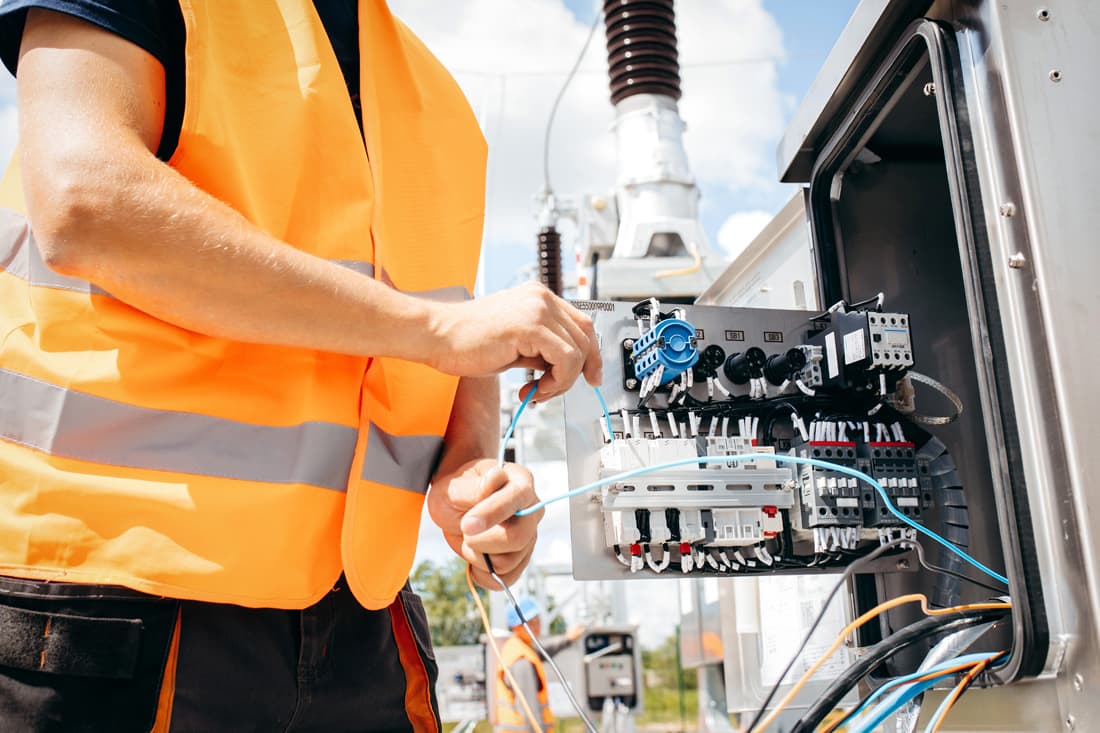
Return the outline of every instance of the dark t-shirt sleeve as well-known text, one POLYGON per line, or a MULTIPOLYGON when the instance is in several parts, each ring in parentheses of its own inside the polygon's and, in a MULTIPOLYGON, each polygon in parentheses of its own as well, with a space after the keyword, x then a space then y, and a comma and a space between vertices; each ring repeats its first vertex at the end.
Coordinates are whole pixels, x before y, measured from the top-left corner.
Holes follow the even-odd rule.
POLYGON ((16 74, 19 53, 27 10, 31 8, 40 8, 69 14, 101 27, 137 45, 161 62, 165 70, 166 88, 166 109, 165 126, 158 156, 166 160, 176 146, 182 114, 184 89, 183 66, 185 27, 178 3, 173 0, 8 0, 0 4, 0 59, 11 73, 16 74))

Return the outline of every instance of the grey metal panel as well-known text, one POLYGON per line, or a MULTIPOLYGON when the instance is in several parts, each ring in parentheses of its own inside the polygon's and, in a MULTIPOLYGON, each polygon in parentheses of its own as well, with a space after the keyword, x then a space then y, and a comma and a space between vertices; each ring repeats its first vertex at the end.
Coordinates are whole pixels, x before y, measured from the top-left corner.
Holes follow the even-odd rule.
POLYGON ((1100 394, 1095 387, 1095 368, 1100 355, 1094 326, 1100 318, 1100 296, 1095 283, 1100 270, 1100 251, 1094 243, 1100 220, 1093 183, 1100 154, 1100 110, 1095 97, 1095 70, 1100 67, 1100 4, 1055 0, 1041 4, 1048 14, 1040 17, 1039 6, 1025 3, 984 3, 979 32, 967 33, 963 50, 972 66, 967 85, 997 294, 1006 325, 1005 334, 1017 418, 1031 437, 1021 445, 1028 484, 1042 489, 1030 495, 1037 550, 1048 593, 1045 599, 1053 642, 1048 667, 1057 673, 1064 729, 1086 730, 1100 715, 1100 700, 1086 692, 1100 688, 1100 618, 1100 551, 1096 523, 1100 509, 1100 456, 1089 441, 1100 407, 1100 394))
POLYGON ((751 288, 758 287, 762 277, 767 278, 777 270, 775 260, 785 257, 784 266, 790 266, 792 260, 804 259, 809 268, 804 286, 803 303, 791 303, 788 307, 805 307, 816 308, 817 304, 805 295, 814 293, 812 254, 806 211, 804 189, 799 189, 775 216, 753 240, 695 301, 699 305, 739 306, 749 304, 744 300, 751 288), (761 276, 761 270, 767 271, 761 276))
MULTIPOLYGON (((699 350, 712 343, 723 346, 730 353, 758 345, 770 353, 801 343, 809 322, 807 311, 686 306, 687 318, 699 333, 699 350), (781 334, 784 341, 768 343, 763 332, 781 334), (736 329, 741 340, 729 340, 734 331, 725 329, 736 329)), ((622 579, 645 577, 636 575, 617 561, 605 545, 603 507, 600 492, 570 497, 570 524, 573 575, 578 580, 622 579)), ((565 425, 565 443, 570 487, 578 487, 598 479, 600 467, 600 451, 604 444, 600 425, 604 418, 600 405, 589 386, 580 381, 564 395, 565 425)), ((622 408, 632 409, 637 406, 638 394, 624 389, 622 359, 613 345, 638 336, 631 303, 603 301, 579 301, 574 304, 591 317, 605 357, 605 379, 601 388, 614 422, 622 408)), ((800 574, 837 571, 833 569, 799 568, 774 570, 779 574, 800 574)), ((734 395, 747 395, 749 386, 729 383, 724 377, 718 377, 734 395)), ((895 569, 892 558, 873 563, 869 571, 895 569)), ((694 388, 696 398, 706 399, 706 385, 697 383, 694 388)), ((661 577, 675 579, 685 576, 670 570, 661 577)), ((663 397, 653 399, 653 406, 660 410, 663 397)), ((706 571, 710 575, 729 577, 721 573, 706 571)))
MULTIPOLYGON (((988 238, 993 274, 984 284, 1004 326, 1005 355, 1011 384, 1008 419, 1021 431, 1019 454, 1027 487, 1029 519, 1044 595, 1042 602, 1051 636, 1048 671, 1059 675, 1055 681, 1025 683, 1020 695, 972 692, 968 699, 981 702, 983 730, 1087 730, 1100 716, 1100 699, 1086 693, 1100 689, 1100 619, 1100 548, 1096 534, 1100 456, 1089 450, 1090 432, 1100 408, 1100 393, 1095 388, 1095 365, 1100 361, 1095 332, 1100 310, 1096 280, 1100 270, 1100 249, 1093 244, 1100 222, 1093 181, 1100 156, 1100 109, 1095 100, 1095 69, 1100 68, 1100 3, 1056 0, 1039 4, 974 1, 962 3, 944 0, 925 4, 927 15, 949 22, 959 33, 967 116, 973 132, 973 152, 981 199, 975 222, 988 238)), ((894 21, 893 35, 877 43, 845 33, 833 55, 815 86, 833 80, 815 92, 828 98, 808 99, 780 148, 780 171, 791 180, 804 180, 803 162, 816 158, 819 142, 858 91, 856 68, 871 69, 882 45, 894 42, 905 21, 894 21)), ((987 359, 989 334, 978 323, 973 336, 976 353, 987 359)), ((988 409, 998 401, 989 385, 979 384, 980 403, 988 409)), ((982 293, 966 286, 971 312, 980 312, 982 293)), ((976 264, 963 258, 964 271, 976 274, 976 264)), ((1004 466, 992 465, 993 473, 1005 476, 1004 466)))

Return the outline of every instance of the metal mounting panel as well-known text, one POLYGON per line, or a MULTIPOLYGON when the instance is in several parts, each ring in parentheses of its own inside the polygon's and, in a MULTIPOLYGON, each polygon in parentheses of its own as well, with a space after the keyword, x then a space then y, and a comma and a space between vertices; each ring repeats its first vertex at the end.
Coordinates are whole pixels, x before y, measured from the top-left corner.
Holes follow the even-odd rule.
MULTIPOLYGON (((683 309, 686 318, 695 328, 699 352, 718 344, 728 356, 757 346, 771 356, 802 344, 810 325, 808 311, 667 305, 662 310, 683 309)), ((613 508, 651 507, 659 494, 625 493, 607 495, 599 490, 570 499, 570 512, 574 577, 583 580, 638 578, 607 550, 603 511, 613 508)), ((637 408, 640 399, 636 388, 628 388, 624 364, 623 341, 638 338, 639 328, 630 303, 605 301, 578 301, 573 304, 592 317, 604 357, 604 383, 601 389, 615 423, 615 433, 621 433, 620 410, 637 408)), ((579 382, 564 396, 569 487, 578 487, 601 479, 600 451, 605 447, 602 410, 598 399, 589 385, 579 382)), ((793 504, 789 490, 779 490, 782 467, 771 468, 761 465, 753 483, 746 483, 743 491, 719 491, 693 492, 711 497, 685 500, 684 507, 707 502, 716 507, 759 507, 767 503, 784 510, 793 504)), ((673 469, 661 475, 668 483, 667 491, 686 498, 688 491, 682 476, 673 469)), ((719 370, 719 383, 735 397, 749 395, 749 385, 735 385, 719 370)), ((668 392, 662 389, 652 396, 647 405, 659 409, 667 406, 668 392)), ((696 382, 689 394, 703 402, 708 399, 706 382, 696 382)), ((800 568, 775 570, 778 574, 803 574, 822 570, 800 568)), ((893 560, 886 560, 882 569, 896 570, 893 560)), ((770 396, 777 396, 776 387, 769 384, 770 396)), ((667 577, 683 577, 678 573, 668 572, 667 577)), ((798 393, 792 385, 788 392, 798 393)), ((651 430, 643 424, 644 433, 651 430)))

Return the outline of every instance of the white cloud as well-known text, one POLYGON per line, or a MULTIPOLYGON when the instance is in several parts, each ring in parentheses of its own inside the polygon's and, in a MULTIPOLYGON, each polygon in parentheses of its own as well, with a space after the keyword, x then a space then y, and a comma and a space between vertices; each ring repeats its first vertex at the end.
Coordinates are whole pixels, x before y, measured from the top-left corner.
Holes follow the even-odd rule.
POLYGON ((717 237, 719 245, 728 258, 732 259, 736 257, 742 252, 773 218, 774 213, 766 211, 742 211, 730 215, 723 223, 719 229, 717 237))
MULTIPOLYGON (((551 104, 589 29, 576 20, 560 0, 472 0, 442 5, 424 0, 393 0, 390 5, 456 75, 484 126, 490 145, 490 173, 486 239, 492 244, 518 244, 531 248, 534 239, 533 198, 542 187, 542 139, 551 104)), ((784 54, 780 28, 759 0, 699 0, 677 4, 683 96, 680 107, 687 126, 684 145, 705 197, 718 197, 774 184, 773 150, 783 127, 783 99, 777 88, 777 61, 784 54), (736 65, 720 63, 733 59, 748 60, 736 65)), ((561 194, 608 191, 614 184, 614 142, 609 129, 613 114, 609 99, 602 23, 597 29, 580 70, 559 109, 552 138, 551 171, 555 189, 561 194)))

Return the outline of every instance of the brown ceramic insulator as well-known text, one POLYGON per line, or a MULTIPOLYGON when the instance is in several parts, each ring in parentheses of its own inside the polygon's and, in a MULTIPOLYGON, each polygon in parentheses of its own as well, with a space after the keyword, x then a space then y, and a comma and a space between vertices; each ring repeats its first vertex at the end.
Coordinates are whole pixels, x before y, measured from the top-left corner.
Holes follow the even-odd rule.
POLYGON ((681 94, 674 8, 672 0, 604 0, 604 17, 612 104, 637 94, 662 94, 678 100, 681 94))
POLYGON ((539 275, 540 282, 557 295, 562 295, 562 268, 561 235, 553 226, 540 229, 537 239, 538 247, 539 275))

